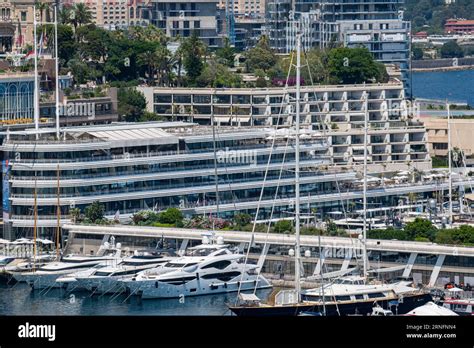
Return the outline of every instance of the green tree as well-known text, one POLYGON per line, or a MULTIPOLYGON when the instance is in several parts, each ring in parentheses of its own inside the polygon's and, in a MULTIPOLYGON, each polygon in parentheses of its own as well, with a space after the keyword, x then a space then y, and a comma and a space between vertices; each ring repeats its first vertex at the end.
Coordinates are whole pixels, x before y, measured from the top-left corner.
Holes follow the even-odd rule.
POLYGON ((142 210, 132 215, 132 220, 135 225, 151 225, 159 221, 159 214, 154 212, 155 211, 147 210, 142 210))
POLYGON ((58 22, 64 25, 71 24, 72 24, 72 9, 69 7, 64 6, 58 13, 58 22))
POLYGON ((183 65, 185 69, 189 84, 195 87, 197 78, 201 75, 204 67, 204 57, 207 51, 205 46, 203 42, 199 39, 197 31, 193 31, 193 35, 183 41, 182 45, 183 47, 183 65))
POLYGON ((97 223, 104 219, 105 210, 105 206, 101 203, 98 201, 94 201, 94 202, 85 208, 85 216, 87 220, 93 223, 97 223))
POLYGON ((88 7, 83 3, 76 3, 73 7, 72 9, 70 22, 74 27, 76 33, 77 28, 86 24, 88 24, 92 22, 92 15, 88 7))
POLYGON ((240 227, 243 226, 250 224, 252 220, 252 216, 250 214, 242 213, 238 213, 234 215, 233 222, 236 225, 240 227))
POLYGON ((146 107, 146 100, 143 94, 139 91, 133 88, 120 88, 117 95, 118 99, 118 109, 119 117, 123 120, 130 122, 136 122, 144 115, 146 107))
POLYGON ((458 45, 456 41, 452 40, 454 41, 449 41, 442 46, 440 51, 442 59, 443 58, 461 58, 464 56, 464 52, 462 48, 458 45))
POLYGON ((45 18, 45 13, 47 13, 46 15, 48 18, 49 20, 49 6, 47 3, 40 1, 35 1, 35 7, 36 11, 40 14, 40 22, 43 22, 44 16, 45 18))
POLYGON ((60 24, 58 26, 58 53, 60 60, 64 62, 68 62, 74 55, 76 51, 76 46, 74 40, 74 35, 72 29, 68 25, 60 24))
POLYGON ((416 218, 413 222, 407 223, 404 229, 407 236, 408 240, 414 240, 418 237, 428 238, 432 242, 435 238, 437 230, 435 226, 429 220, 418 218, 416 218))
POLYGON ((407 234, 404 230, 396 229, 392 227, 389 227, 389 228, 382 230, 377 229, 373 230, 369 230, 367 234, 369 239, 379 239, 390 240, 394 239, 399 240, 407 240, 408 238, 407 234))
POLYGON ((458 228, 452 229, 444 229, 439 231, 436 235, 435 242, 441 244, 445 244, 468 245, 474 245, 474 227, 467 225, 463 225, 458 228))
POLYGON ((287 220, 279 220, 281 221, 276 222, 274 226, 274 232, 277 233, 282 233, 291 232, 293 229, 293 224, 291 221, 287 220))
POLYGON ((72 59, 68 61, 67 66, 70 70, 73 76, 76 83, 81 84, 82 84, 95 77, 96 72, 94 68, 89 67, 86 63, 79 59, 72 59))
POLYGON ((227 37, 225 38, 224 39, 224 44, 222 48, 219 48, 216 52, 216 56, 221 64, 225 65, 228 67, 232 67, 234 66, 235 54, 235 49, 230 45, 230 41, 227 37))
POLYGON ((153 85, 151 86, 155 85, 155 78, 157 71, 157 61, 158 59, 156 50, 150 50, 140 54, 138 57, 138 63, 141 65, 146 67, 148 84, 153 85))
POLYGON ((78 208, 73 208, 69 210, 69 215, 70 213, 71 218, 73 221, 75 223, 79 221, 80 221, 81 215, 81 210, 78 208))
POLYGON ((97 64, 101 64, 107 60, 108 52, 110 47, 113 43, 109 31, 98 27, 92 24, 76 29, 76 37, 80 43, 78 48, 81 58, 86 61, 91 61, 97 64))
POLYGON ((346 48, 344 47, 332 49, 329 53, 328 63, 329 75, 331 78, 333 83, 337 84, 341 83, 346 84, 360 84, 366 82, 381 81, 382 79, 380 67, 374 60, 367 48, 346 48))
POLYGON ((199 87, 204 87, 221 88, 225 87, 232 88, 237 88, 241 86, 242 82, 241 77, 231 71, 225 66, 216 62, 212 61, 206 64, 200 76, 196 80, 196 85, 199 87))
POLYGON ((422 60, 423 58, 423 53, 424 55, 422 48, 421 48, 417 46, 413 46, 412 51, 414 61, 415 60, 422 60))
POLYGON ((183 219, 183 215, 181 211, 179 209, 175 208, 169 208, 163 212, 162 211, 159 215, 159 222, 161 223, 178 225, 182 223, 183 219))
POLYGON ((260 38, 256 46, 247 51, 244 55, 245 59, 246 57, 245 63, 248 71, 253 72, 257 69, 261 69, 266 73, 277 64, 278 59, 274 51, 271 49, 268 37, 264 35, 260 37, 260 38))
POLYGON ((145 111, 139 119, 138 121, 141 122, 149 122, 160 121, 164 121, 164 118, 158 114, 146 111, 145 111))

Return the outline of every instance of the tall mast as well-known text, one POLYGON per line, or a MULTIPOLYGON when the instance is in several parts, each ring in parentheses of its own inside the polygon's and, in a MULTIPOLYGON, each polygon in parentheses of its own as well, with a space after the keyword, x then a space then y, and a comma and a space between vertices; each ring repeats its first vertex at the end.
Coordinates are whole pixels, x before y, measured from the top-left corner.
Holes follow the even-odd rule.
POLYGON ((39 120, 39 92, 38 69, 38 61, 37 38, 37 21, 36 2, 34 8, 34 25, 33 29, 34 33, 34 86, 34 122, 36 133, 36 137, 38 140, 39 120))
POLYGON ((33 260, 33 271, 35 271, 36 262, 37 246, 37 221, 38 217, 37 198, 37 181, 35 176, 34 200, 34 227, 33 232, 34 234, 33 239, 34 243, 33 247, 34 251, 33 260))
MULTIPOLYGON (((218 180, 217 159, 217 148, 216 141, 215 126, 214 109, 213 102, 215 94, 215 90, 214 89, 214 93, 211 99, 212 108, 211 113, 211 123, 212 127, 213 145, 214 168, 215 185, 216 197, 216 219, 219 218, 219 195, 218 180)), ((215 232, 215 218, 212 223, 213 233, 215 232)))
POLYGON ((446 104, 447 110, 447 117, 448 139, 448 159, 449 181, 449 225, 452 229, 453 223, 453 216, 452 195, 452 154, 451 133, 450 112, 450 106, 448 100, 446 104))
POLYGON ((57 17, 57 3, 54 8, 54 12, 55 20, 54 24, 55 32, 55 72, 56 78, 55 85, 56 103, 55 107, 56 113, 56 136, 59 141, 60 138, 60 130, 59 113, 60 115, 59 108, 59 67, 58 44, 58 29, 57 24, 58 26, 57 17))
POLYGON ((300 302, 301 293, 300 274, 300 221, 300 169, 299 165, 300 157, 300 143, 299 139, 300 117, 300 86, 301 58, 301 34, 297 33, 297 52, 296 75, 296 100, 295 105, 296 109, 295 120, 295 163, 296 161, 295 170, 295 236, 296 241, 295 246, 295 288, 297 295, 297 301, 300 302))
POLYGON ((58 261, 60 257, 60 255, 59 250, 60 250, 59 246, 60 242, 60 222, 61 218, 60 197, 60 178, 59 163, 57 166, 57 223, 56 244, 56 254, 58 261))
POLYGON ((368 259, 366 242, 367 236, 367 161, 368 133, 368 119, 369 115, 368 108, 368 94, 366 94, 365 99, 364 106, 365 110, 364 119, 364 153, 363 176, 363 275, 366 280, 368 269, 368 259))

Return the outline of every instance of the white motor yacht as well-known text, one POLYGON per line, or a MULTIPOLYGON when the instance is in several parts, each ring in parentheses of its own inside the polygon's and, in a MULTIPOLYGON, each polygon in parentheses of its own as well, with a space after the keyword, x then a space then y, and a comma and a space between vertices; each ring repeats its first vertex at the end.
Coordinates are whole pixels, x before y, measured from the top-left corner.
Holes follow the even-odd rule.
POLYGON ((141 272, 136 276, 122 281, 130 293, 140 296, 144 299, 159 298, 174 298, 184 296, 192 296, 231 292, 242 290, 251 290, 271 287, 269 281, 257 273, 257 265, 246 264, 242 262, 244 255, 232 253, 224 244, 204 244, 190 248, 187 255, 170 261, 162 266, 154 269, 141 272))
POLYGON ((95 269, 87 274, 83 273, 75 277, 78 288, 85 289, 93 292, 94 293, 118 293, 126 290, 124 283, 118 281, 125 279, 130 278, 142 271, 160 266, 165 264, 176 258, 176 257, 170 255, 154 252, 145 252, 137 252, 131 257, 125 258, 115 266, 107 266, 99 269, 95 269))
POLYGON ((108 265, 117 264, 120 260, 121 249, 115 249, 112 253, 106 252, 102 255, 98 256, 89 256, 67 255, 59 261, 51 262, 32 271, 17 273, 12 275, 17 279, 25 280, 33 289, 56 288, 61 287, 63 284, 55 282, 59 277, 82 270, 85 270, 93 267, 99 264, 108 265))

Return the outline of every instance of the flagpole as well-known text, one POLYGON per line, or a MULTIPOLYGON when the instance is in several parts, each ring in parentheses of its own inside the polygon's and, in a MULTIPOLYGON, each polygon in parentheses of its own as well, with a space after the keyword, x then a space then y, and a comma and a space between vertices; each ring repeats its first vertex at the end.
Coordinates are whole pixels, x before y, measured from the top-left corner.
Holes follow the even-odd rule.
POLYGON ((56 114, 56 134, 58 141, 60 138, 60 118, 59 120, 60 115, 59 108, 59 64, 58 47, 58 43, 57 10, 57 3, 54 8, 55 22, 54 21, 55 33, 55 69, 56 79, 55 83, 56 91, 55 89, 56 99, 56 104, 55 108, 56 114))
POLYGON ((38 139, 39 123, 39 92, 38 69, 38 63, 37 40, 37 29, 36 31, 37 24, 37 20, 36 3, 34 6, 34 64, 34 79, 35 77, 34 84, 34 120, 36 135, 36 139, 38 139))

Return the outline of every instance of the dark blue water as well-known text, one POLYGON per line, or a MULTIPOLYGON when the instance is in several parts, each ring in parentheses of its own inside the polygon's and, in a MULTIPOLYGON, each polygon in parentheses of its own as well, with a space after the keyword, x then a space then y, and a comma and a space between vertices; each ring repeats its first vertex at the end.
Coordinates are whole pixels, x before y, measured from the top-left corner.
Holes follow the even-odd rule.
MULTIPOLYGON (((27 284, 19 283, 14 286, 0 285, 0 315, 131 315, 164 315, 168 316, 177 315, 183 316, 190 315, 206 315, 219 316, 231 314, 225 303, 234 303, 237 293, 220 294, 205 296, 186 297, 183 304, 178 299, 150 300, 141 300, 134 296, 127 299, 127 295, 119 295, 116 299, 111 295, 101 296, 97 295, 91 296, 89 292, 76 292, 72 294, 60 289, 53 289, 44 293, 38 291, 32 292, 27 284)), ((271 289, 257 291, 257 296, 264 299, 270 294, 271 289)))
POLYGON ((474 70, 465 70, 461 71, 429 72, 413 72, 413 93, 415 97, 422 98, 443 100, 447 99, 454 102, 467 102, 469 105, 474 106, 474 70))

